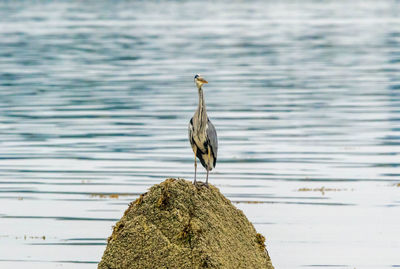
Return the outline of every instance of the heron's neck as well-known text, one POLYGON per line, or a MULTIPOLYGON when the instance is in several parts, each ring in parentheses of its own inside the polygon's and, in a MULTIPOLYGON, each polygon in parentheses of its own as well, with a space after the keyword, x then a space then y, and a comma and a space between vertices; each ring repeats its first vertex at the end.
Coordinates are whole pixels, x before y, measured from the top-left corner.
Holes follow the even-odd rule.
MULTIPOLYGON (((197 112, 198 120, 200 120, 202 122, 207 122, 206 106, 205 104, 203 91, 201 87, 198 87, 198 90, 199 100, 197 112)), ((205 125, 204 126, 205 128, 205 125)))
POLYGON ((201 87, 199 87, 198 90, 199 100, 198 107, 198 111, 200 111, 206 113, 206 106, 205 104, 203 91, 201 87))

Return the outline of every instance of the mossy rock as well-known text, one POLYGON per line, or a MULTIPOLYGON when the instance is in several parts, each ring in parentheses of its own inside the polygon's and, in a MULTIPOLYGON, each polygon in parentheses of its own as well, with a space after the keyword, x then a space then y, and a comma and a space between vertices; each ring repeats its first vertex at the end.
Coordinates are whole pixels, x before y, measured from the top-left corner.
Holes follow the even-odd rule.
POLYGON ((273 268, 270 258, 264 244, 265 239, 262 235, 257 233, 253 226, 247 219, 241 210, 234 207, 230 201, 221 194, 217 188, 211 185, 207 187, 200 183, 195 186, 191 182, 181 179, 168 179, 160 184, 151 187, 149 191, 130 204, 120 221, 115 226, 112 234, 108 240, 108 244, 98 268, 103 269, 132 268, 244 268, 273 268))

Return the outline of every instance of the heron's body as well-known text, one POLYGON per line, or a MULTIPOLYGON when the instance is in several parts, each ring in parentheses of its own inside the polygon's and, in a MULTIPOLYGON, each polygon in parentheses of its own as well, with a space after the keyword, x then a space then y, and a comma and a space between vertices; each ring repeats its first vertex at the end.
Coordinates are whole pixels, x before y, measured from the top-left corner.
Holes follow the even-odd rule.
POLYGON ((216 166, 218 146, 217 134, 215 128, 211 122, 208 117, 204 100, 204 96, 202 86, 203 83, 207 83, 204 79, 197 75, 196 74, 195 81, 198 87, 198 91, 199 99, 198 107, 194 115, 190 121, 188 131, 189 135, 189 139, 192 148, 195 155, 195 171, 194 182, 196 182, 196 176, 197 164, 196 157, 199 158, 202 165, 207 170, 207 174, 206 185, 208 182, 208 172, 212 170, 216 166))

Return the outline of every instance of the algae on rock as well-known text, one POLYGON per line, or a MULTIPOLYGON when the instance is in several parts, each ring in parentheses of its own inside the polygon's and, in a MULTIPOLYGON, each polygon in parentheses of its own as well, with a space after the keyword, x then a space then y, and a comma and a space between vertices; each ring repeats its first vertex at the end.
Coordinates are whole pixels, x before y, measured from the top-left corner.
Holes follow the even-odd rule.
POLYGON ((182 179, 167 179, 162 183, 151 187, 149 191, 130 204, 124 215, 114 227, 113 233, 108 240, 108 244, 98 268, 102 269, 133 268, 261 268, 273 269, 272 264, 264 243, 265 239, 262 235, 257 233, 253 226, 247 219, 241 210, 236 209, 227 198, 222 195, 217 188, 211 185, 207 187, 201 184, 194 185, 190 182, 182 179))

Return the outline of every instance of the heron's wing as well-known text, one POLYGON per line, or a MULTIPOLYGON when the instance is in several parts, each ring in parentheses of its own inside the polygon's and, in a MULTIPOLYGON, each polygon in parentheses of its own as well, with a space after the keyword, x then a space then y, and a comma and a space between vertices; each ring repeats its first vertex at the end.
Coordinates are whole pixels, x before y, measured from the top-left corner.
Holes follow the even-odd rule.
POLYGON ((206 131, 207 133, 207 138, 210 146, 212 150, 212 152, 214 156, 214 168, 216 163, 218 148, 218 140, 216 130, 214 126, 208 118, 208 124, 207 122, 208 127, 206 131))
POLYGON ((191 118, 191 119, 188 126, 188 137, 192 147, 192 149, 194 145, 193 134, 193 118, 191 118))

